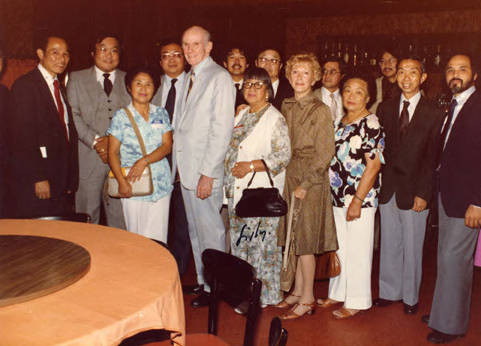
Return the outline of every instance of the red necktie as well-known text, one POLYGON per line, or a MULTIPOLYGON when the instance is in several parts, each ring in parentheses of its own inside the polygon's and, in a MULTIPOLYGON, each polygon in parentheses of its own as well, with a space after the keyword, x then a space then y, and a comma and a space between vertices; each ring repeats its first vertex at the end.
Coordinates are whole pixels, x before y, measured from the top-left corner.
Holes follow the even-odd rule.
POLYGON ((54 81, 54 93, 56 101, 58 111, 61 123, 62 123, 65 133, 65 137, 68 142, 68 135, 67 128, 65 123, 64 114, 64 109, 62 101, 60 95, 59 81, 57 79, 55 80, 54 81))

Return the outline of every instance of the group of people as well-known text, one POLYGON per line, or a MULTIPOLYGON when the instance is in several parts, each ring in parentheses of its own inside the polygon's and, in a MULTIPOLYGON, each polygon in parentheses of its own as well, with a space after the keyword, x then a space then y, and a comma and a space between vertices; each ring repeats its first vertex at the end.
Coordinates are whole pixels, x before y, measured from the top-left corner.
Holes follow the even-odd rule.
POLYGON ((381 77, 375 82, 359 71, 348 73, 343 62, 334 57, 320 63, 313 53, 293 54, 285 63, 285 78, 280 74, 284 63, 278 50, 266 49, 258 54, 252 67, 242 47, 230 48, 221 67, 210 56, 213 46, 209 31, 194 25, 183 33, 181 43, 168 42, 161 47, 160 62, 164 75, 159 80, 149 67, 136 67, 126 73, 118 69, 121 53, 120 39, 112 35, 99 36, 90 50, 95 66, 69 74, 65 89, 57 76, 65 71, 70 58, 66 40, 51 35, 37 48, 39 66, 16 81, 9 96, 10 108, 2 108, 8 129, 0 138, 0 154, 8 157, 9 194, 6 217, 30 217, 87 212, 97 224, 103 202, 107 224, 168 244, 177 261, 181 275, 185 272, 192 248, 198 284, 189 290, 198 295, 191 303, 194 308, 208 305, 210 288, 204 277, 201 255, 206 248, 228 251, 252 264, 262 282, 261 305, 279 307, 281 319, 295 319, 320 309, 343 305, 331 312, 335 318, 344 320, 374 305, 381 308, 402 300, 405 314, 416 314, 422 273, 422 252, 429 206, 437 202, 439 214, 438 273, 431 314, 422 318, 434 330, 427 337, 433 343, 450 342, 467 331, 473 272, 473 258, 481 222, 481 185, 477 177, 481 164, 476 158, 481 151, 481 96, 474 85, 478 70, 471 55, 462 52, 451 57, 445 69, 446 82, 454 97, 446 113, 425 97, 421 85, 428 77, 421 57, 411 55, 403 57, 386 50, 380 58, 381 77), (245 188, 270 187, 268 173, 293 212, 291 226, 286 217, 239 217, 234 210, 245 188), (342 273, 330 279, 328 297, 316 300, 314 294, 316 255, 336 250, 342 273), (372 301, 371 276, 376 211, 379 205, 381 217, 381 245, 379 298, 372 301), (149 169, 154 192, 146 196, 134 196, 132 186, 149 169), (109 197, 104 188, 109 175, 117 180, 120 199, 109 197), (286 270, 281 269, 288 228, 292 255, 286 270))

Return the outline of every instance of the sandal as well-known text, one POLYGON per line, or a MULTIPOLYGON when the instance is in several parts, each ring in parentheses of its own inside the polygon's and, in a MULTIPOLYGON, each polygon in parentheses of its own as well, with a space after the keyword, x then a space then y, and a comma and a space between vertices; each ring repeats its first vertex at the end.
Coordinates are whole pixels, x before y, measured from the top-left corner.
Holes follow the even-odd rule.
POLYGON ((295 304, 296 304, 300 297, 300 296, 292 294, 286 297, 286 298, 276 305, 274 305, 274 307, 279 308, 288 308, 295 304), (291 303, 286 302, 288 301, 286 300, 290 298, 291 297, 295 297, 297 298, 295 302, 291 303))
POLYGON ((344 319, 352 317, 359 313, 361 310, 354 309, 350 309, 343 307, 341 309, 335 310, 332 313, 335 319, 344 319))
POLYGON ((317 305, 322 308, 327 308, 340 303, 342 302, 334 300, 329 298, 328 298, 326 299, 318 299, 317 301, 317 305))
POLYGON ((315 311, 316 303, 315 301, 311 303, 298 303, 293 306, 288 312, 281 315, 278 317, 282 320, 287 320, 296 319, 301 317, 307 314, 308 315, 313 315, 315 311), (302 314, 298 314, 294 311, 299 307, 307 307, 308 309, 304 312, 302 314))

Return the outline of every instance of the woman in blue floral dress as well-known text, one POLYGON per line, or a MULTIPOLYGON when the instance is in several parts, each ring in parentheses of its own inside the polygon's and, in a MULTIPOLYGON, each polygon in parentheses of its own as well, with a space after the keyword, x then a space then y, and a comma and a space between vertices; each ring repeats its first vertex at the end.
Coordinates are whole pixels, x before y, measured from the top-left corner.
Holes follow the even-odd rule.
POLYGON ((329 174, 334 210, 334 215, 339 248, 337 252, 341 265, 341 275, 330 279, 328 299, 317 301, 321 307, 327 307, 341 302, 345 305, 340 309, 333 311, 334 317, 340 319, 350 317, 362 310, 370 308, 372 304, 371 291, 371 271, 373 247, 374 221, 380 184, 380 180, 378 176, 383 160, 382 152, 384 148, 384 133, 376 115, 370 113, 366 108, 370 98, 367 78, 359 77, 352 77, 345 82, 342 92, 343 103, 347 113, 342 119, 335 124, 335 155, 331 163, 329 174))
POLYGON ((167 238, 170 195, 173 188, 169 164, 166 157, 171 152, 172 144, 172 130, 167 111, 163 108, 154 105, 150 102, 158 86, 153 73, 148 68, 136 68, 127 73, 125 79, 126 87, 132 97, 132 103, 127 106, 135 121, 145 144, 147 155, 143 156, 138 139, 124 108, 116 111, 107 132, 109 136, 109 163, 113 173, 119 184, 119 189, 127 230, 166 243, 167 238), (153 194, 146 196, 140 196, 132 197, 132 182, 138 180, 147 166, 150 166, 153 184, 153 194), (127 176, 123 176, 121 167, 132 167, 127 176))

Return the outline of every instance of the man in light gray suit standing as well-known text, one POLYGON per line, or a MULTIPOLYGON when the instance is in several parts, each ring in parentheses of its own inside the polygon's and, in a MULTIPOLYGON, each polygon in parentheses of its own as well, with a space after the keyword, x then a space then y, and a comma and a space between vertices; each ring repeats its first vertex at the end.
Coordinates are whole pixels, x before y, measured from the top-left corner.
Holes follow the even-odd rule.
POLYGON ((74 72, 70 76, 67 88, 68 99, 71 105, 75 124, 77 128, 79 140, 79 187, 76 197, 76 211, 90 214, 93 223, 99 223, 101 201, 103 200, 108 225, 114 227, 125 229, 125 225, 120 200, 104 196, 103 189, 109 169, 107 162, 108 138, 105 133, 110 124, 114 112, 130 103, 130 97, 126 90, 124 80, 125 72, 118 70, 120 55, 120 44, 118 38, 110 35, 104 35, 98 37, 91 52, 95 65, 90 68, 74 72))
POLYGON ((204 285, 204 291, 190 303, 194 307, 207 306, 210 289, 204 280, 201 256, 204 249, 211 248, 225 251, 225 229, 220 214, 222 204, 223 192, 224 159, 233 129, 234 115, 235 91, 230 74, 223 68, 214 62, 210 55, 213 45, 208 31, 198 26, 193 26, 185 31, 182 38, 182 46, 186 60, 192 67, 187 76, 183 105, 178 117, 174 119, 174 133, 173 166, 179 174, 188 222, 189 231, 199 285, 204 285))

